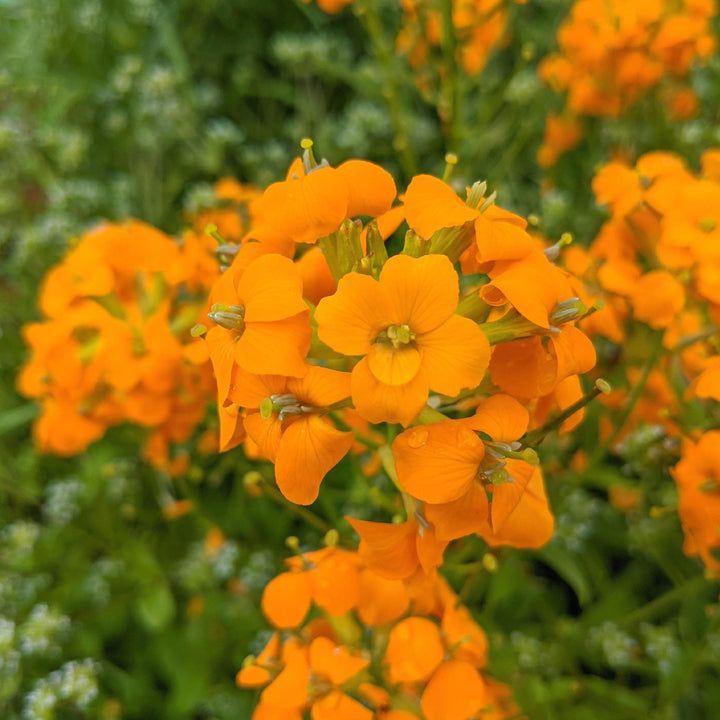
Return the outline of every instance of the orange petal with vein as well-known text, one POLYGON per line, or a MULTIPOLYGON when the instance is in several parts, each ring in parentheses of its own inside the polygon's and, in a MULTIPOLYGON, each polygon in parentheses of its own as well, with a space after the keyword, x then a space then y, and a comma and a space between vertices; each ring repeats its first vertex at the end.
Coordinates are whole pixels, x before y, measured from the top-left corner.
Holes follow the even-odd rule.
POLYGON ((308 415, 294 422, 283 432, 275 462, 276 480, 279 488, 285 497, 296 504, 309 505, 317 498, 320 484, 326 473, 344 457, 354 442, 354 433, 337 430, 331 423, 316 415, 308 415))

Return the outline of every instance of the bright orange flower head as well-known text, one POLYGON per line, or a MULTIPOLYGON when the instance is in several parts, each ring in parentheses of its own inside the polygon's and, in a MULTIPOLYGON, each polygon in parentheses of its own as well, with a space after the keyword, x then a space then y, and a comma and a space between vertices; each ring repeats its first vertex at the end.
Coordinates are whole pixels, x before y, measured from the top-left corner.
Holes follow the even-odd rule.
POLYGON ((308 308, 302 298, 302 281, 292 261, 278 254, 265 254, 253 260, 244 270, 233 267, 224 273, 214 291, 215 303, 209 317, 218 325, 208 332, 206 338, 218 385, 218 400, 222 405, 227 398, 233 367, 238 366, 252 373, 274 373, 301 377, 306 371, 304 360, 310 346, 311 334, 308 308))
POLYGON ((389 210, 396 196, 396 187, 391 175, 378 165, 363 160, 349 160, 334 169, 325 162, 314 167, 304 167, 302 163, 295 163, 287 179, 269 186, 258 201, 253 206, 258 218, 249 236, 257 240, 275 243, 288 239, 296 243, 313 243, 337 231, 344 219, 364 215, 375 217, 389 210))
POLYGON ((369 276, 352 273, 340 279, 337 292, 319 303, 315 314, 320 339, 336 351, 351 356, 364 355, 352 371, 352 399, 360 415, 370 422, 400 422, 407 426, 418 415, 427 400, 429 390, 451 396, 480 383, 489 360, 489 343, 475 322, 454 314, 459 296, 457 275, 447 257, 436 255, 413 258, 399 254, 391 258, 384 266, 377 281, 369 276))
POLYGON ((369 569, 386 578, 395 580, 408 578, 417 572, 433 577, 437 567, 442 563, 442 556, 448 542, 437 539, 434 528, 419 512, 401 524, 392 524, 359 520, 352 518, 346 518, 360 537, 358 553, 369 569))
POLYGON ((708 568, 714 573, 720 575, 720 561, 714 556, 720 546, 720 431, 714 430, 702 435, 696 444, 689 440, 683 440, 681 460, 672 471, 679 493, 678 509, 685 534, 684 552, 689 555, 700 555, 708 568))
POLYGON ((238 368, 233 375, 233 383, 229 390, 229 399, 248 410, 244 422, 247 433, 259 446, 263 454, 275 463, 275 471, 278 487, 290 501, 300 504, 311 504, 317 498, 320 484, 325 474, 343 458, 354 442, 354 433, 337 430, 331 421, 322 416, 328 407, 348 397, 349 393, 349 374, 320 367, 306 366, 304 378, 292 378, 276 375, 253 375, 238 368))

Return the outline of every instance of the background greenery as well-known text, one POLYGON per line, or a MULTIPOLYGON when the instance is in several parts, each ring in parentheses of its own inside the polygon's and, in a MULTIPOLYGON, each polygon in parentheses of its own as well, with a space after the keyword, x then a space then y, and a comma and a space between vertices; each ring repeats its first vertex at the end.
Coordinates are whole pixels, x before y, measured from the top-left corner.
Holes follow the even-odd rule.
MULTIPOLYGON (((566 0, 550 0, 511 7, 511 36, 478 78, 459 77, 460 112, 451 137, 438 120, 439 84, 421 91, 392 45, 402 16, 395 2, 364 2, 331 17, 304 3, 259 0, 0 0, 0 557, 0 715, 4 718, 250 718, 253 695, 235 688, 234 676, 246 654, 261 649, 268 630, 258 610, 260 590, 280 567, 286 536, 298 535, 303 547, 317 547, 323 533, 284 509, 264 483, 254 491, 242 481, 250 467, 240 453, 194 460, 185 476, 172 480, 141 463, 136 428, 116 428, 78 459, 39 457, 28 434, 35 409, 14 392, 14 376, 25 355, 19 327, 38 317, 34 299, 43 273, 61 256, 70 238, 100 218, 138 217, 171 232, 179 229, 184 213, 204 206, 213 181, 226 174, 263 186, 282 177, 304 135, 334 164, 353 156, 373 160, 392 170, 400 187, 416 172, 442 173, 446 150, 458 153, 457 184, 487 178, 504 207, 537 217, 550 237, 567 230, 588 243, 604 215, 593 204, 588 178, 615 146, 635 155, 657 148, 677 151, 694 164, 703 148, 719 143, 720 63, 717 58, 691 78, 707 109, 697 121, 673 126, 653 96, 623 121, 590 122, 586 139, 545 177, 534 163, 546 113, 562 102, 536 80, 536 62, 555 47, 555 29, 570 7, 566 0), (162 519, 161 507, 180 497, 193 500, 195 511, 175 520, 162 519), (205 547, 207 533, 219 528, 226 538, 214 552, 205 547)), ((446 564, 447 575, 492 638, 491 671, 511 685, 532 720, 600 718, 712 720, 720 706, 720 612, 717 587, 705 584, 698 564, 682 555, 682 535, 676 514, 651 514, 650 507, 672 505, 661 436, 648 431, 628 445, 625 456, 612 458, 579 475, 568 467, 574 450, 594 445, 598 419, 591 416, 572 444, 547 441, 543 453, 558 530, 552 542, 537 554, 502 549, 496 574, 479 571, 477 560, 486 551, 479 539, 460 542, 446 564), (646 488, 645 500, 634 512, 623 513, 608 504, 607 487, 617 482, 646 488)), ((332 522, 379 500, 364 487, 347 489, 348 459, 327 477, 317 512, 332 522)))

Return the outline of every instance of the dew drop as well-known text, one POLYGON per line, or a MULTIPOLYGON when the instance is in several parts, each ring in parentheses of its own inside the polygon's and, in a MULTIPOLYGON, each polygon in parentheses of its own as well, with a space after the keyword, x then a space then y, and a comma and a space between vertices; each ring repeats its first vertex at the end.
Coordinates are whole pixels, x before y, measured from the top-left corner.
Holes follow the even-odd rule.
POLYGON ((412 431, 408 439, 408 443, 409 447, 414 448, 418 448, 422 446, 426 443, 428 436, 428 431, 424 429, 418 429, 412 431))

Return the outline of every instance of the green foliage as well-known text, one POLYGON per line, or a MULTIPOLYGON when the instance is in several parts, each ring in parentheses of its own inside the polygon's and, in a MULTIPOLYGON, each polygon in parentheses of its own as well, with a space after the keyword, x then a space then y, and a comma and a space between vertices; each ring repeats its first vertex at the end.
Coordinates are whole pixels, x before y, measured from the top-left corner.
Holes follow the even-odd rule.
MULTIPOLYGON (((211 182, 226 174, 263 186, 282 177, 303 136, 312 136, 320 153, 334 164, 353 156, 382 162, 402 184, 418 171, 441 174, 449 149, 461 158, 454 179, 459 186, 485 177, 510 209, 539 215, 540 229, 553 237, 568 229, 587 242, 601 222, 587 179, 618 145, 635 154, 658 148, 677 151, 693 163, 705 147, 718 142, 719 58, 691 76, 705 113, 681 129, 666 120, 658 98, 650 95, 631 115, 613 122, 591 122, 583 143, 548 173, 554 188, 540 195, 541 173, 532 160, 541 140, 543 118, 559 101, 535 77, 536 62, 554 47, 554 31, 570 3, 557 1, 513 7, 513 34, 478 79, 463 78, 457 90, 462 100, 453 131, 442 133, 439 88, 418 89, 406 62, 392 45, 401 18, 394 3, 363 3, 364 12, 327 16, 312 5, 251 0, 80 0, 1 0, 0 5, 0 430, 0 716, 12 720, 44 718, 233 719, 251 717, 253 694, 235 689, 234 676, 248 652, 259 652, 267 635, 258 602, 263 587, 279 568, 289 534, 314 547, 329 526, 351 535, 343 517, 398 512, 383 495, 383 483, 347 482, 361 476, 357 458, 348 458, 330 473, 312 513, 315 527, 278 505, 268 491, 254 498, 242 482, 251 466, 238 454, 194 460, 186 475, 171 480, 137 459, 137 432, 119 427, 78 459, 41 458, 33 451, 28 428, 36 410, 14 392, 14 375, 24 356, 20 327, 33 318, 38 282, 72 236, 100 218, 138 217, 175 232, 182 209, 193 207, 211 182), (161 509, 180 497, 193 503, 193 513, 165 520, 161 509), (225 538, 215 550, 206 546, 207 533, 218 528, 225 538)), ((660 429, 633 434, 612 461, 597 454, 583 474, 569 469, 575 450, 597 448, 598 420, 592 413, 572 441, 548 442, 542 461, 555 464, 548 484, 558 528, 550 545, 536 553, 500 549, 498 573, 490 575, 475 561, 488 550, 477 538, 457 545, 444 571, 491 636, 493 673, 511 685, 532 720, 628 719, 712 720, 720 706, 720 613, 717 587, 704 582, 699 565, 682 555, 682 535, 662 469, 677 452, 660 429), (608 488, 617 484, 643 489, 640 506, 624 514, 608 503, 608 488)), ((717 425, 696 403, 684 412, 717 425)))

